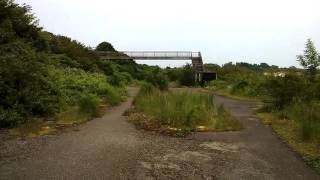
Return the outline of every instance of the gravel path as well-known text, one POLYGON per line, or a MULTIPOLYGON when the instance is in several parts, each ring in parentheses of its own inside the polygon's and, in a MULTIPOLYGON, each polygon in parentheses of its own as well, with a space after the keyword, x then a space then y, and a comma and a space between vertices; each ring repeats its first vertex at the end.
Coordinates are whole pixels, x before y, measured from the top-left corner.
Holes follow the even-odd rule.
MULTIPOLYGON (((35 138, 4 140, 0 145, 0 179, 78 179, 159 179, 213 179, 304 179, 313 180, 320 179, 316 173, 306 166, 304 162, 274 135, 270 129, 261 124, 253 113, 254 103, 242 102, 218 96, 217 101, 224 104, 227 109, 244 124, 245 129, 238 132, 206 133, 197 133, 185 138, 176 138, 163 136, 150 132, 138 131, 130 124, 126 120, 122 115, 130 106, 132 102, 132 98, 121 105, 112 109, 104 116, 57 135, 46 136, 35 138)), ((137 89, 132 88, 128 90, 132 97, 137 93, 137 89)))

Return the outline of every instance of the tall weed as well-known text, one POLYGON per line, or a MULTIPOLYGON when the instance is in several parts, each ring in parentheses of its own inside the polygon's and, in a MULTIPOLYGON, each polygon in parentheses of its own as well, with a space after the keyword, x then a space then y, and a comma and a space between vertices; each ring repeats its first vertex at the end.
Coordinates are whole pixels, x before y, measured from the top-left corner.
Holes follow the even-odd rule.
POLYGON ((90 94, 83 94, 79 97, 78 104, 80 108, 80 112, 88 114, 93 117, 96 117, 98 114, 98 108, 100 100, 96 95, 90 94))

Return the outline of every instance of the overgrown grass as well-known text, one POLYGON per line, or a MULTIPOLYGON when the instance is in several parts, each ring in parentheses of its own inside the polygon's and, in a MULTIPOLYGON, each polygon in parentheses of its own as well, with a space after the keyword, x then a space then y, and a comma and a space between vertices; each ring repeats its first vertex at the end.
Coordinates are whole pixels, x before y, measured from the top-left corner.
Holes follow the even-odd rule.
POLYGON ((312 141, 316 141, 318 142, 320 148, 320 104, 315 102, 298 102, 288 107, 284 110, 286 112, 286 116, 293 120, 299 125, 299 129, 300 135, 303 140, 307 141, 311 140, 312 141))
POLYGON ((88 114, 93 117, 97 116, 98 112, 98 106, 100 102, 98 101, 100 101, 99 97, 96 96, 92 94, 84 94, 82 95, 81 95, 78 101, 78 102, 80 109, 81 112, 88 114))
POLYGON ((92 96, 84 96, 80 101, 79 105, 71 107, 64 111, 52 117, 48 118, 35 118, 24 124, 22 124, 17 127, 10 129, 9 132, 11 135, 23 137, 34 137, 46 135, 58 132, 59 129, 84 123, 90 120, 95 117, 99 117, 103 115, 106 111, 110 105, 106 104, 106 102, 100 99, 96 99, 95 96, 92 100, 92 96))
POLYGON ((16 136, 27 137, 34 137, 55 133, 57 129, 53 122, 54 121, 45 121, 42 119, 34 119, 26 123, 21 125, 15 128, 10 129, 9 131, 10 135, 16 136))
POLYGON ((241 124, 230 116, 223 106, 217 105, 212 94, 203 92, 197 92, 189 90, 185 90, 162 92, 149 85, 144 85, 141 89, 134 103, 135 107, 134 112, 129 116, 129 120, 141 128, 166 131, 171 131, 178 133, 185 134, 192 131, 214 131, 237 130, 241 129, 241 124))

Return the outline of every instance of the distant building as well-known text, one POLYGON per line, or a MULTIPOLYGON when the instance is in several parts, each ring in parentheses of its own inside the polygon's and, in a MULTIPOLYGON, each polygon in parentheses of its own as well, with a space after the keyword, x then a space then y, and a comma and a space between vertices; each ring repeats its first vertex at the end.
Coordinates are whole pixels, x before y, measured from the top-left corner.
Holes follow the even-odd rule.
POLYGON ((284 72, 265 72, 264 75, 265 76, 281 77, 285 77, 286 75, 286 73, 284 72))

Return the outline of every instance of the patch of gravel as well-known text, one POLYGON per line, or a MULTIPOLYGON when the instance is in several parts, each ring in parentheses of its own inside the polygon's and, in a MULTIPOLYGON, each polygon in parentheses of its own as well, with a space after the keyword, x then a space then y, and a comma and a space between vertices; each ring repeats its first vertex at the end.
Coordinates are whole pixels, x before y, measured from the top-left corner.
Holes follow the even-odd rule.
POLYGON ((205 142, 207 143, 203 143, 199 146, 201 147, 208 148, 214 150, 226 152, 235 152, 239 151, 239 145, 229 143, 217 142, 205 142))
POLYGON ((214 143, 205 141, 204 142, 183 138, 178 138, 162 136, 142 131, 141 136, 143 136, 144 142, 144 146, 139 161, 140 168, 138 168, 137 175, 138 179, 209 179, 207 180, 215 179, 219 173, 219 169, 228 163, 229 157, 234 156, 234 152, 216 149, 215 151, 209 148, 204 148, 204 144, 214 143))
POLYGON ((31 157, 32 155, 38 153, 41 148, 47 144, 47 142, 52 140, 56 137, 52 135, 43 136, 35 138, 21 137, 15 137, 11 136, 7 133, 2 133, 0 136, 1 141, 0 146, 0 166, 9 162, 14 161, 18 161, 22 159, 27 159, 31 157))

